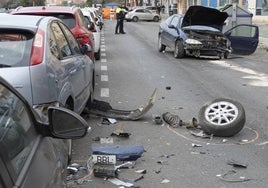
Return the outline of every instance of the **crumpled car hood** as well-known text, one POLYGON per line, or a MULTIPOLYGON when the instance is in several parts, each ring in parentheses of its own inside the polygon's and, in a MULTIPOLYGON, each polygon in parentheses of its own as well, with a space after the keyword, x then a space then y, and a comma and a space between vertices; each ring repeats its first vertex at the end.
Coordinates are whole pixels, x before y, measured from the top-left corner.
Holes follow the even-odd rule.
POLYGON ((183 19, 182 26, 180 27, 184 27, 194 25, 202 25, 216 28, 217 29, 221 30, 222 26, 223 26, 224 22, 228 17, 228 13, 219 11, 219 10, 212 8, 205 7, 201 6, 192 6, 190 7, 189 7, 183 19))

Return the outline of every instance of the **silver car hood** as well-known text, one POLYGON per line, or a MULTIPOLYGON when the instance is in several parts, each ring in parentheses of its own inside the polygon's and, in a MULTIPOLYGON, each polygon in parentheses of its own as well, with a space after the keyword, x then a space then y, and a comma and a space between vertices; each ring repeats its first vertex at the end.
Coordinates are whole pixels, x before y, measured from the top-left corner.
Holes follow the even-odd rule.
POLYGON ((228 17, 228 13, 219 11, 219 10, 212 8, 205 7, 201 6, 192 6, 190 7, 189 7, 183 19, 182 26, 180 27, 184 27, 194 25, 200 25, 213 27, 217 29, 221 30, 222 26, 223 26, 224 22, 228 17))

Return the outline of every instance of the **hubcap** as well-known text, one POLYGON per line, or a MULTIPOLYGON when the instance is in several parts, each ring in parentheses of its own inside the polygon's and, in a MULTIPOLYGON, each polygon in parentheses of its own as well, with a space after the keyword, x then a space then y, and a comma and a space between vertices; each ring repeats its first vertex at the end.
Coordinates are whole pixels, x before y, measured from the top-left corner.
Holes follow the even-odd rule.
POLYGON ((237 118, 238 114, 238 108, 233 104, 229 102, 223 101, 215 103, 214 103, 207 107, 206 111, 205 112, 205 116, 206 120, 212 124, 222 126, 228 124, 232 122, 237 118))

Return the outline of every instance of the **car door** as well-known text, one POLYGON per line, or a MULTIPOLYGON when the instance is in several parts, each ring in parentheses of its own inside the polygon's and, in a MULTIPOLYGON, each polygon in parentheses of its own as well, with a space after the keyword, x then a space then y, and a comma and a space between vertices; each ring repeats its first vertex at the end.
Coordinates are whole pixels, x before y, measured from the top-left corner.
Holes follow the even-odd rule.
POLYGON ((73 56, 77 56, 76 57, 79 62, 81 62, 81 68, 82 72, 80 73, 79 78, 81 79, 81 75, 82 76, 83 76, 82 80, 80 82, 81 87, 82 85, 81 92, 76 95, 76 99, 79 101, 78 104, 76 112, 81 112, 83 109, 90 95, 90 90, 92 86, 93 82, 92 77, 93 79, 94 65, 94 64, 91 59, 87 56, 82 54, 78 43, 77 41, 71 32, 65 25, 61 24, 60 25, 66 36, 66 39, 70 45, 71 48, 73 52, 73 56))
POLYGON ((1 169, 0 176, 0 185, 4 185, 1 187, 18 187, 23 188, 46 187, 55 187, 55 185, 62 188, 64 178, 62 178, 64 174, 62 172, 66 165, 66 161, 61 155, 67 154, 62 149, 61 145, 57 144, 59 142, 63 142, 59 139, 54 139, 54 143, 49 140, 49 138, 42 136, 36 132, 35 128, 36 124, 31 113, 28 111, 30 106, 26 106, 21 99, 20 99, 13 93, 1 84, 0 85, 0 160, 0 165, 1 169), (60 162, 65 160, 65 163, 60 162))
POLYGON ((70 45, 70 43, 61 28, 58 22, 53 22, 51 25, 51 30, 52 34, 51 38, 57 46, 59 53, 60 66, 62 71, 56 72, 56 77, 58 85, 58 90, 59 96, 58 101, 62 104, 67 106, 71 109, 77 112, 78 107, 81 106, 82 101, 78 99, 81 95, 86 84, 85 81, 84 69, 83 68, 84 64, 78 56, 77 53, 75 53, 70 45), (67 101, 70 96, 72 96, 73 104, 71 104, 67 101))
POLYGON ((174 49, 176 39, 177 39, 179 35, 178 30, 180 19, 178 16, 173 16, 170 21, 171 22, 166 22, 167 25, 166 26, 165 30, 163 31, 163 35, 162 37, 165 44, 172 49, 174 49))
POLYGON ((151 11, 146 9, 144 9, 144 20, 153 20, 153 15, 151 11))
POLYGON ((223 34, 231 41, 231 46, 234 54, 247 55, 254 53, 258 45, 259 39, 259 31, 258 26, 251 25, 245 24, 241 24, 243 25, 238 25, 232 28, 223 34))

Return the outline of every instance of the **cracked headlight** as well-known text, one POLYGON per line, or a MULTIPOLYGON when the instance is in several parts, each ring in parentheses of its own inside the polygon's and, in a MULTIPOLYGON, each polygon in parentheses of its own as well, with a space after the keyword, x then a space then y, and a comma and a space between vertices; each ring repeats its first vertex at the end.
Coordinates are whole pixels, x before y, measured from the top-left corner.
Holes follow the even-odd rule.
POLYGON ((188 44, 196 45, 200 45, 203 44, 199 41, 194 39, 187 39, 185 42, 188 44))

